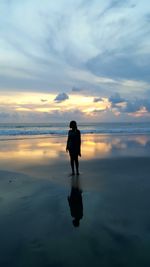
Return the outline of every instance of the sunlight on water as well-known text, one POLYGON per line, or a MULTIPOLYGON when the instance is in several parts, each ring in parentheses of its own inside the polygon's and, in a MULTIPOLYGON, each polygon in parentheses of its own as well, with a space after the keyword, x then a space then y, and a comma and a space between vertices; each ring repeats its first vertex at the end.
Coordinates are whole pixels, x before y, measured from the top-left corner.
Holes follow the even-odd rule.
MULTIPOLYGON (((62 137, 58 136, 60 137, 30 139, 14 140, 0 141, 0 167, 3 168, 6 166, 14 166, 22 163, 30 165, 34 163, 37 164, 53 164, 53 162, 57 160, 64 161, 69 161, 69 156, 66 152, 66 137, 62 137)), ((82 139, 82 154, 81 161, 93 159, 123 156, 135 156, 142 155, 142 151, 148 155, 150 154, 149 152, 150 136, 118 136, 84 135, 82 139)))
POLYGON ((110 143, 106 143, 102 142, 97 143, 93 141, 84 141, 83 144, 83 155, 85 159, 90 159, 94 158, 98 156, 98 157, 102 157, 108 155, 110 152, 112 148, 112 145, 110 143))

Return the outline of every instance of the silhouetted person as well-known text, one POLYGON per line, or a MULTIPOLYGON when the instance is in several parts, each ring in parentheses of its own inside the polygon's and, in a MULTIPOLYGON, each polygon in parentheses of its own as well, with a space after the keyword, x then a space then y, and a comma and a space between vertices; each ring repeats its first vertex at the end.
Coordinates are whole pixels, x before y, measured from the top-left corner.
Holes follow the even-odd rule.
POLYGON ((81 135, 79 130, 78 130, 76 121, 71 121, 70 124, 70 129, 68 133, 68 137, 66 149, 67 153, 69 151, 70 156, 70 160, 72 172, 72 176, 73 175, 75 174, 74 165, 75 163, 76 171, 77 175, 79 175, 79 167, 78 156, 81 156, 81 135))
MULTIPOLYGON (((82 195, 82 191, 79 186, 78 183, 79 182, 78 177, 75 178, 78 180, 72 180, 72 184, 70 196, 69 195, 68 200, 70 208, 71 216, 74 218, 72 222, 75 227, 78 227, 80 223, 80 219, 82 219, 83 215, 83 210, 82 195), (74 183, 75 181, 75 185, 74 183)), ((74 179, 73 177, 72 179, 74 179)))

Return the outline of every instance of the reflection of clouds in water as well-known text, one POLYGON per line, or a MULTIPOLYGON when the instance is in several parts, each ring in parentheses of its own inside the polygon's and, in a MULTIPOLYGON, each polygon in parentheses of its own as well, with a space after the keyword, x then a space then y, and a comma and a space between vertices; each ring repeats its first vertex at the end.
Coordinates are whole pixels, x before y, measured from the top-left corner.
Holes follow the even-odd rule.
MULTIPOLYGON (((49 138, 13 140, 6 141, 0 142, 0 159, 7 159, 11 160, 12 158, 18 160, 18 161, 23 160, 30 163, 37 160, 40 162, 44 162, 53 160, 57 159, 61 159, 68 160, 68 155, 65 151, 66 143, 66 137, 52 137, 54 138, 49 138)), ((136 151, 138 148, 138 152, 145 148, 149 150, 148 145, 150 142, 150 136, 135 136, 128 135, 130 136, 96 135, 82 135, 82 159, 85 160, 97 158, 101 158, 111 156, 117 152, 117 155, 121 154, 122 152, 126 154, 132 149, 136 156, 136 151)))
MULTIPOLYGON (((100 135, 98 136, 92 135, 87 136, 83 137, 82 148, 82 154, 85 159, 100 158, 111 156, 113 155, 114 151, 118 153, 117 154, 118 156, 120 152, 121 154, 119 155, 123 155, 122 152, 130 155, 129 149, 130 150, 131 148, 138 149, 142 149, 142 147, 146 146, 150 141, 150 136, 143 136, 145 135, 139 136, 135 135, 131 136, 132 135, 127 136, 123 135, 118 136, 110 135, 100 135)), ((147 150, 148 152, 148 148, 147 146, 147 150)), ((136 156, 136 151, 135 154, 136 156)))
POLYGON ((19 150, 11 151, 11 154, 10 151, 0 152, 0 158, 4 158, 4 156, 8 158, 12 158, 25 159, 27 158, 36 159, 43 157, 43 155, 46 155, 46 157, 55 158, 59 157, 58 156, 58 155, 57 151, 53 151, 53 150, 51 151, 39 150, 35 149, 37 150, 19 150))
POLYGON ((108 135, 106 136, 96 136, 92 135, 94 136, 88 136, 84 137, 84 139, 82 143, 82 154, 85 159, 100 158, 106 157, 110 155, 113 149, 122 150, 127 148, 127 143, 126 145, 127 139, 122 139, 122 137, 118 137, 108 135))
POLYGON ((99 156, 103 156, 109 154, 110 150, 111 152, 112 145, 109 143, 100 142, 98 143, 90 141, 87 141, 83 142, 83 149, 82 149, 84 158, 88 159, 96 157, 97 155, 99 156))
MULTIPOLYGON (((54 137, 52 138, 44 138, 17 140, 12 140, 0 142, 0 169, 13 171, 17 171, 25 173, 35 177, 50 179, 55 182, 58 181, 62 183, 66 184, 66 174, 69 167, 69 155, 65 152, 66 144, 66 137, 54 137), (57 173, 60 173, 59 177, 58 178, 57 173)), ((81 171, 88 173, 91 169, 95 172, 94 175, 94 185, 90 182, 90 176, 86 182, 84 180, 84 175, 82 181, 84 185, 91 186, 95 188, 100 185, 102 189, 103 183, 101 185, 101 179, 103 174, 99 171, 104 162, 108 161, 102 160, 107 158, 109 163, 111 158, 132 157, 150 157, 150 135, 146 138, 135 136, 119 136, 107 135, 103 136, 95 135, 82 135, 82 158, 80 159, 81 163, 81 171), (93 166, 94 162, 103 162, 99 165, 95 164, 93 166), (147 145, 143 145, 145 139, 147 141, 147 145)))
POLYGON ((145 146, 149 141, 150 143, 150 137, 146 136, 138 136, 134 137, 134 138, 135 139, 131 138, 130 139, 132 142, 133 140, 139 144, 143 146, 145 146))
POLYGON ((111 141, 112 143, 112 147, 114 147, 120 149, 125 149, 127 146, 125 142, 122 142, 124 141, 119 138, 115 138, 111 141))
POLYGON ((35 139, 13 140, 5 141, 5 145, 1 143, 0 144, 1 149, 0 150, 0 159, 8 158, 6 159, 14 158, 20 160, 22 160, 21 159, 34 161, 36 159, 43 159, 41 158, 54 159, 59 158, 62 153, 64 153, 64 157, 66 155, 65 150, 64 138, 62 142, 55 139, 57 138, 51 138, 43 142, 43 140, 39 139, 35 139))

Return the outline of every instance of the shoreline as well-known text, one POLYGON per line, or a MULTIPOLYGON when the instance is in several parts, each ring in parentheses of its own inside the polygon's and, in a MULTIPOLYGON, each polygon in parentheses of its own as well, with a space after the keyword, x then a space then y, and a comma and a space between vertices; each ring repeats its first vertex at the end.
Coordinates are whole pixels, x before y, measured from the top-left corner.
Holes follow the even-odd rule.
MULTIPOLYGON (((10 135, 0 136, 0 142, 3 141, 25 140, 36 139, 41 139, 56 138, 60 137, 63 138, 67 138, 67 134, 48 134, 44 135, 40 134, 42 135, 17 135, 19 136, 14 135, 10 135), (13 136, 12 138, 9 136, 13 136)), ((82 133, 81 131, 82 138, 85 137, 93 136, 97 137, 99 136, 103 137, 107 136, 111 137, 119 136, 117 137, 136 136, 150 136, 150 133, 118 133, 82 133)))

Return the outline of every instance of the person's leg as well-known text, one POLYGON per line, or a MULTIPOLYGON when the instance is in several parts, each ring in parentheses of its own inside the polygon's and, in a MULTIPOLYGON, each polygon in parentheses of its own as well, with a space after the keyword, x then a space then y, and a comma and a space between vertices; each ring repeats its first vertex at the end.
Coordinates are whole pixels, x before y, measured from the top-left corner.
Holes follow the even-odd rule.
POLYGON ((70 162, 72 171, 72 175, 76 174, 75 173, 74 168, 74 158, 72 157, 70 157, 70 162))
POLYGON ((78 155, 75 159, 76 172, 78 176, 79 174, 79 166, 78 155))

